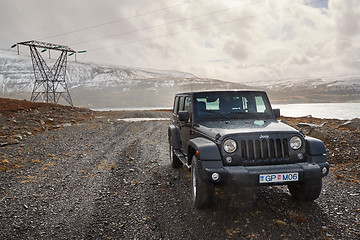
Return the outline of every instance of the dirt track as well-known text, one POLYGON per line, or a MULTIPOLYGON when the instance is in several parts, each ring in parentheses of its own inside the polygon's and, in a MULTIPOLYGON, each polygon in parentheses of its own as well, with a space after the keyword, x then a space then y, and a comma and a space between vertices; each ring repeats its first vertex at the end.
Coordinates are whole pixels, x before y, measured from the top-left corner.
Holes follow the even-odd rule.
POLYGON ((226 187, 217 189, 216 204, 212 209, 199 211, 192 208, 190 192, 190 175, 187 169, 173 169, 167 164, 168 156, 167 127, 170 121, 125 122, 117 119, 127 117, 170 117, 169 112, 143 112, 112 112, 96 113, 95 117, 81 123, 51 131, 45 131, 30 137, 18 144, 0 148, 0 160, 17 161, 18 167, 1 172, 0 205, 0 239, 356 239, 360 237, 360 188, 357 182, 339 180, 336 174, 332 173, 325 179, 321 197, 313 203, 307 204, 298 203, 292 200, 286 188, 282 187, 267 187, 251 192, 250 196, 245 198, 226 187), (221 192, 227 191, 226 198, 221 192))

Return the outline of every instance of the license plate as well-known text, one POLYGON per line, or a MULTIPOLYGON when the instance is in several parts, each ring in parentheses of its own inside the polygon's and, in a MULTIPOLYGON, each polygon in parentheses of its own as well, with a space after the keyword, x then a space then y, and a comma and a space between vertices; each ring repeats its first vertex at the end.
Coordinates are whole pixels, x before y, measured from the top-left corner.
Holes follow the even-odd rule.
POLYGON ((274 183, 287 182, 298 181, 298 173, 296 172, 294 173, 283 173, 269 174, 265 174, 259 175, 259 182, 262 183, 274 183))

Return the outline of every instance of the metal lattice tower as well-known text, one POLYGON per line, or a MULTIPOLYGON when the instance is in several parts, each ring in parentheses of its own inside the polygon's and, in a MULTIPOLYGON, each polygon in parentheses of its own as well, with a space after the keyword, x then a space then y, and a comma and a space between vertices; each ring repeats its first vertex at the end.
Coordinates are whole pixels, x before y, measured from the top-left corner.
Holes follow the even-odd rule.
POLYGON ((67 57, 68 53, 72 54, 76 52, 69 47, 56 44, 42 42, 36 41, 28 41, 24 42, 17 43, 17 45, 25 45, 30 47, 30 51, 32 60, 35 78, 35 82, 30 101, 37 101, 40 97, 44 102, 57 104, 61 96, 72 106, 73 106, 72 100, 65 81, 66 77, 67 57), (46 63, 41 55, 37 49, 38 48, 44 49, 41 51, 52 50, 60 51, 60 55, 51 69, 46 63))

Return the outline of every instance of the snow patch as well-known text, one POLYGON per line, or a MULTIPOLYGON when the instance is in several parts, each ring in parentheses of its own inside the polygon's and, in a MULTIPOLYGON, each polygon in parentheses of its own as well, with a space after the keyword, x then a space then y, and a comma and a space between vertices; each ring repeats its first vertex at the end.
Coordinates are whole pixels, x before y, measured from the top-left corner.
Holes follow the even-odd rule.
POLYGON ((119 121, 134 122, 149 121, 169 121, 172 119, 168 118, 125 118, 121 119, 116 119, 119 121))

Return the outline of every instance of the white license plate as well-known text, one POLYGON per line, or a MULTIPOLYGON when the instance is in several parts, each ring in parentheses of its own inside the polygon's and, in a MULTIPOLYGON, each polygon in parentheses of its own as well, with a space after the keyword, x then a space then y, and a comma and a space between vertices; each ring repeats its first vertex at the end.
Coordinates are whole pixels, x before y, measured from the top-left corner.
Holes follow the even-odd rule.
POLYGON ((296 172, 294 173, 283 173, 269 174, 265 174, 259 175, 259 183, 274 183, 287 182, 298 181, 298 173, 296 172))

